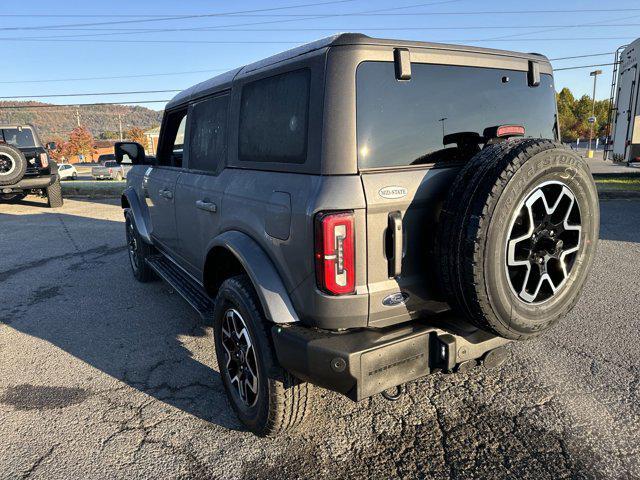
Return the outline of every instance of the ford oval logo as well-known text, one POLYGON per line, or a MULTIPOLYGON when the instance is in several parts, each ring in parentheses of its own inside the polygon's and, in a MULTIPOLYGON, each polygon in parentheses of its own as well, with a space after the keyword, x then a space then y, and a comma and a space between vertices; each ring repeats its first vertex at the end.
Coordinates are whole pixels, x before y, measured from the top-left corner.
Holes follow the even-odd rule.
POLYGON ((383 299, 382 303, 386 306, 396 306, 405 304, 410 295, 405 292, 398 292, 393 294, 389 295, 383 299))
POLYGON ((385 186, 380 189, 378 193, 379 193, 380 197, 387 199, 398 199, 402 198, 406 196, 408 192, 406 188, 401 186, 385 186))

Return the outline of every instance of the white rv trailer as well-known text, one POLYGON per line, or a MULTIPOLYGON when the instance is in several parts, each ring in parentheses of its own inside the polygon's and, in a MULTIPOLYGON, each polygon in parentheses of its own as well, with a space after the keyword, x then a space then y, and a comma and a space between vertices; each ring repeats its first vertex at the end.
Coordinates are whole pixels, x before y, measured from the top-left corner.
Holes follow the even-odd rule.
POLYGON ((614 68, 614 76, 612 85, 610 114, 611 132, 605 153, 606 157, 618 162, 635 162, 640 161, 640 115, 639 76, 640 38, 616 51, 616 64, 614 68))

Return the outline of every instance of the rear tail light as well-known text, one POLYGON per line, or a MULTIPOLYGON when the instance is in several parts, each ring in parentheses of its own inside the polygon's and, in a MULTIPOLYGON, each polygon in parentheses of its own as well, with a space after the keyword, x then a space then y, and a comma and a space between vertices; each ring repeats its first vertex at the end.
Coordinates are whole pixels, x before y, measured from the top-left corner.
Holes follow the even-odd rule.
POLYGON ((43 168, 45 168, 49 166, 49 159, 47 154, 45 153, 40 153, 39 157, 41 166, 43 168))
POLYGON ((324 292, 335 295, 340 295, 353 293, 355 289, 355 276, 354 219, 353 212, 318 213, 315 223, 315 249, 316 275, 318 287, 324 292))
POLYGON ((112 174, 113 173, 113 169, 111 168, 109 168, 109 174, 112 174))

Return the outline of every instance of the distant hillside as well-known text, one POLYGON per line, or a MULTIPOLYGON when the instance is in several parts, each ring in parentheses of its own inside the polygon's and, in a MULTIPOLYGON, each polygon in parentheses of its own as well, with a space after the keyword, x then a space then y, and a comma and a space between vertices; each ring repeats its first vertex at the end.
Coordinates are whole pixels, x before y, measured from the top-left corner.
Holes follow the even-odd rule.
MULTIPOLYGON (((143 107, 122 105, 105 105, 103 106, 80 106, 78 109, 81 125, 89 129, 96 139, 101 138, 112 138, 119 128, 118 121, 118 114, 121 114, 123 132, 134 126, 146 130, 160 124, 163 113, 143 107)), ((76 107, 63 107, 53 106, 49 108, 32 108, 8 109, 2 107, 13 106, 24 106, 49 105, 37 102, 0 102, 0 123, 30 123, 36 125, 44 142, 56 137, 67 138, 69 134, 77 125, 76 107)))

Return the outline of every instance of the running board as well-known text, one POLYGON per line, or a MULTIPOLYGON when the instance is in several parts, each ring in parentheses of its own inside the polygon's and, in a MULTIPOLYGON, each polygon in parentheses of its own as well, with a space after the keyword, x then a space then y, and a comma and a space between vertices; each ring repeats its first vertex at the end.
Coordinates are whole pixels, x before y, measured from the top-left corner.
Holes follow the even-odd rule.
POLYGON ((146 261, 150 268, 162 279, 167 283, 187 301, 200 315, 204 319, 211 319, 213 312, 214 303, 202 287, 179 267, 160 253, 147 258, 146 261))

